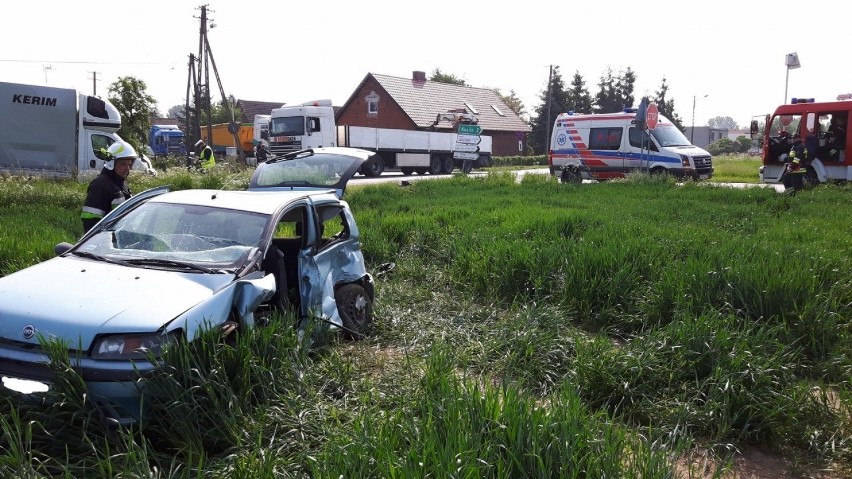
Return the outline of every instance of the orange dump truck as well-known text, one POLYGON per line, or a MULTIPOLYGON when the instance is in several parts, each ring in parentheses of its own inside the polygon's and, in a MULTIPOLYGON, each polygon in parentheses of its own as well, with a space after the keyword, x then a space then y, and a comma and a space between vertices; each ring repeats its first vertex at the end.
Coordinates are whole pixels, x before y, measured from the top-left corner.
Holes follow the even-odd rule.
POLYGON ((254 125, 251 123, 244 123, 240 125, 237 135, 240 143, 239 145, 234 145, 234 136, 228 129, 228 123, 212 124, 212 142, 207 141, 207 125, 202 125, 201 130, 202 138, 212 147, 216 155, 225 155, 227 147, 240 147, 247 156, 253 156, 253 149, 254 125))

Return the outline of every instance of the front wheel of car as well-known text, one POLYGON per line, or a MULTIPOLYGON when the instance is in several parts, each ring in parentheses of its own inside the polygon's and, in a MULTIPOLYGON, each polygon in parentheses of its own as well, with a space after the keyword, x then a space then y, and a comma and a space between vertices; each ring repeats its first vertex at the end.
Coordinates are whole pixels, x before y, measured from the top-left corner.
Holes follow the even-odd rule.
POLYGON ((339 288, 335 293, 335 297, 337 308, 343 324, 343 336, 348 339, 358 339, 364 336, 367 328, 372 321, 372 302, 365 288, 357 284, 348 284, 339 288))

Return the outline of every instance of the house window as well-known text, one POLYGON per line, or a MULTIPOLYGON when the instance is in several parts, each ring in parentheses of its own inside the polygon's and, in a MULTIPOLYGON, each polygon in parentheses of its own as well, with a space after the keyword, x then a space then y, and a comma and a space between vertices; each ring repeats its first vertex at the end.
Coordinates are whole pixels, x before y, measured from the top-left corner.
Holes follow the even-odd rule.
POLYGON ((470 104, 466 102, 464 102, 464 104, 468 110, 469 111, 473 114, 479 114, 479 112, 470 104))
POLYGON ((372 90, 371 93, 365 97, 365 101, 367 106, 367 116, 377 116, 379 107, 379 96, 372 90))
POLYGON ((505 116, 505 115, 497 106, 493 105, 491 105, 491 108, 500 116, 505 116))

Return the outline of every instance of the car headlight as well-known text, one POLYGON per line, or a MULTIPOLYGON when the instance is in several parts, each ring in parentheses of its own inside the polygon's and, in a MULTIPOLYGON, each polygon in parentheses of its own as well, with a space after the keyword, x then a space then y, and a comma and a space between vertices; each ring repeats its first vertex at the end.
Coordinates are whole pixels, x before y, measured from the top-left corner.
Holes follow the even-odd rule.
POLYGON ((678 155, 681 157, 682 165, 684 167, 689 167, 690 165, 690 160, 689 156, 681 154, 682 155, 678 155))
POLYGON ((171 333, 123 334, 109 335, 97 339, 92 350, 92 358, 97 359, 120 360, 145 359, 152 355, 160 358, 164 349, 175 342, 179 336, 177 332, 171 333))

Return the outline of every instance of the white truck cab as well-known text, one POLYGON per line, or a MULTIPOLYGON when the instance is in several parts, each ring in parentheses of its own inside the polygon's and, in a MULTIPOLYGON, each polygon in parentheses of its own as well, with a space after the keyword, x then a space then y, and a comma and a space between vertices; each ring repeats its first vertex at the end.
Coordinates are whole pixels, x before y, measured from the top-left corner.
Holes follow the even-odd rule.
POLYGON ((713 174, 712 158, 708 152, 691 144, 679 129, 667 118, 660 116, 654 129, 648 130, 639 129, 636 123, 636 109, 626 109, 622 112, 603 114, 586 114, 562 113, 557 118, 552 132, 548 158, 550 173, 566 181, 577 181, 581 179, 602 180, 620 178, 633 171, 646 171, 656 174, 670 174, 679 178, 708 179, 713 174))
POLYGON ((336 146, 336 132, 333 107, 331 100, 318 100, 304 103, 300 105, 286 106, 272 110, 268 124, 269 146, 270 152, 275 155, 304 149, 336 146))

